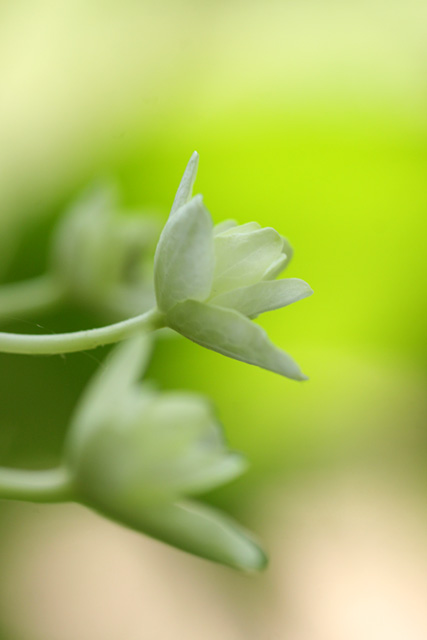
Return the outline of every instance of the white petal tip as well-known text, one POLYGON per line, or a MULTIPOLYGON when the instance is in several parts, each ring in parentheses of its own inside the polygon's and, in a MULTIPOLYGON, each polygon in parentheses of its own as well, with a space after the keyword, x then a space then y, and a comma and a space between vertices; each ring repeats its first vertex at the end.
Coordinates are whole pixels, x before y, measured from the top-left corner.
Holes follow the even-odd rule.
POLYGON ((245 562, 236 565, 236 568, 247 573, 251 574, 258 573, 265 570, 267 568, 269 560, 268 557, 260 547, 255 544, 252 552, 245 562))
POLYGON ((309 377, 303 373, 295 362, 293 362, 291 368, 288 363, 287 366, 283 367, 278 371, 276 370, 280 374, 285 377, 298 382, 303 382, 309 380, 309 377))
POLYGON ((293 281, 296 283, 298 283, 301 288, 301 293, 303 293, 305 298, 306 297, 311 296, 314 292, 310 285, 305 281, 301 279, 297 278, 287 280, 290 282, 293 281))
POLYGON ((271 370, 275 373, 278 373, 285 378, 298 382, 304 382, 309 380, 309 377, 304 374, 301 372, 290 371, 287 369, 283 370, 279 370, 275 369, 277 370, 271 370))
POLYGON ((195 173, 197 172, 199 161, 199 155, 197 151, 194 151, 191 156, 188 163, 187 168, 192 170, 195 179, 195 173))

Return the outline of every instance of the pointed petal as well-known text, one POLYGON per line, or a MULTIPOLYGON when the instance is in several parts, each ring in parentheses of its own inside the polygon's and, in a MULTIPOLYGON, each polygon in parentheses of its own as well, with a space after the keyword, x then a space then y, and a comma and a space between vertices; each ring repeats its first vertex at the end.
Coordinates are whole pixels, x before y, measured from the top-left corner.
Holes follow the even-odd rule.
POLYGON ((146 335, 139 335, 115 347, 88 386, 72 418, 66 449, 70 456, 74 456, 77 451, 84 446, 93 431, 97 429, 100 423, 109 412, 113 412, 116 407, 117 403, 121 402, 135 382, 143 375, 150 359, 153 342, 152 338, 146 335))
POLYGON ((137 496, 127 505, 118 503, 116 509, 100 510, 106 515, 129 527, 191 554, 244 571, 259 571, 265 568, 267 561, 265 554, 251 535, 226 515, 215 509, 194 501, 186 501, 149 508, 139 508, 137 496))
POLYGON ((268 311, 284 307, 311 295, 313 292, 311 288, 305 281, 295 278, 286 279, 271 281, 262 281, 248 287, 245 287, 222 294, 210 300, 212 304, 221 307, 231 308, 250 318, 255 318, 260 314, 268 311))
POLYGON ((160 310, 166 311, 178 302, 188 299, 205 300, 209 295, 212 284, 214 265, 214 256, 212 226, 212 221, 209 213, 203 203, 201 196, 196 196, 169 218, 161 235, 156 251, 154 263, 154 274, 157 303, 160 310))
POLYGON ((307 379, 293 359, 283 351, 276 347, 270 342, 266 333, 260 326, 253 323, 236 311, 189 300, 175 306, 168 314, 167 322, 170 327, 196 343, 235 359, 249 363, 296 380, 303 380, 307 379))
POLYGON ((178 188, 170 213, 171 216, 182 206, 188 202, 191 198, 194 183, 196 179, 199 161, 199 156, 197 152, 194 152, 191 157, 188 163, 178 188))
POLYGON ((270 265, 280 257, 284 240, 273 228, 265 228, 243 233, 237 233, 227 232, 216 237, 214 242, 215 252, 215 265, 214 280, 211 292, 215 295, 241 287, 253 284, 261 279, 270 265))

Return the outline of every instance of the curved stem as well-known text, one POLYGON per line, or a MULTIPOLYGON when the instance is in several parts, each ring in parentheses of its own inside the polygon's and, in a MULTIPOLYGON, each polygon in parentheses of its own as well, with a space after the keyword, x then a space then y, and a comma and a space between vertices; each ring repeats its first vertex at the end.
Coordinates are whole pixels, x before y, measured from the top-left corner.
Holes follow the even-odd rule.
POLYGON ((74 498, 71 476, 67 470, 61 467, 49 470, 34 471, 13 469, 4 468, 0 467, 0 499, 7 499, 23 501, 46 503, 63 502, 72 501, 74 498))
POLYGON ((164 317, 157 309, 153 309, 143 314, 105 327, 68 333, 47 335, 31 335, 0 332, 0 352, 19 354, 50 355, 68 353, 92 349, 102 345, 114 343, 126 338, 139 331, 150 332, 165 326, 164 317))
POLYGON ((0 319, 48 310, 56 306, 64 299, 65 295, 64 289, 58 281, 49 274, 46 274, 29 280, 8 284, 4 284, 0 286, 0 319))

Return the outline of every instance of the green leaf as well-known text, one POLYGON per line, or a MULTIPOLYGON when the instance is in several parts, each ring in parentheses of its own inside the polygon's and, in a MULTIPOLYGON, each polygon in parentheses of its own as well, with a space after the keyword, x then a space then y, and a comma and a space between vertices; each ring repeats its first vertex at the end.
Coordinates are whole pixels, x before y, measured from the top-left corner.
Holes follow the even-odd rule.
POLYGON ((222 307, 231 308, 250 318, 256 317, 260 314, 268 311, 284 307, 311 295, 313 292, 311 288, 304 280, 294 278, 271 281, 262 281, 248 287, 245 287, 222 294, 214 298, 210 302, 215 305, 222 307))
POLYGON ((267 270, 281 255, 283 241, 280 235, 272 228, 258 229, 244 233, 234 232, 238 227, 216 237, 214 242, 215 252, 215 268, 212 292, 215 295, 241 287, 253 284, 261 279, 267 270))
POLYGON ((173 216, 169 218, 162 233, 157 247, 154 264, 155 289, 158 306, 161 311, 166 311, 178 302, 191 298, 198 300, 203 300, 207 298, 211 290, 214 266, 214 256, 212 226, 212 221, 208 210, 204 207, 201 196, 195 196, 192 200, 178 210, 173 216))
POLYGON ((170 215, 173 215, 178 209, 184 205, 191 199, 194 183, 196 179, 199 161, 199 156, 197 152, 194 152, 191 157, 187 165, 179 186, 171 209, 170 215))
POLYGON ((136 497, 133 502, 127 505, 118 504, 109 510, 100 510, 104 514, 129 527, 191 554, 241 570, 250 572, 259 571, 265 568, 267 564, 266 555, 249 533, 226 515, 217 510, 194 501, 186 501, 149 508, 138 508, 138 501, 136 497))
POLYGON ((167 315, 167 322, 169 326, 191 340, 203 346, 235 359, 252 364, 296 380, 303 380, 307 379, 296 363, 288 354, 274 346, 269 340, 267 334, 260 326, 253 323, 247 318, 236 311, 202 303, 195 301, 189 300, 173 307, 167 315))

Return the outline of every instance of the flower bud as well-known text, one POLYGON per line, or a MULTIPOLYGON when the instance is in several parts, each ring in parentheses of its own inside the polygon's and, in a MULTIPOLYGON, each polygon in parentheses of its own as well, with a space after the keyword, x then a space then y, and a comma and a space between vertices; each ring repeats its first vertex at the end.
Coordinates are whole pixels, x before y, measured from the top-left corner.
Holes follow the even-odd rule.
POLYGON ((53 270, 69 295, 80 303, 116 315, 125 317, 143 312, 152 306, 154 299, 152 284, 152 258, 158 235, 158 224, 155 219, 145 216, 122 215, 117 204, 117 194, 113 186, 103 183, 91 188, 73 205, 60 221, 53 240, 52 261, 53 270))

